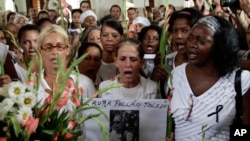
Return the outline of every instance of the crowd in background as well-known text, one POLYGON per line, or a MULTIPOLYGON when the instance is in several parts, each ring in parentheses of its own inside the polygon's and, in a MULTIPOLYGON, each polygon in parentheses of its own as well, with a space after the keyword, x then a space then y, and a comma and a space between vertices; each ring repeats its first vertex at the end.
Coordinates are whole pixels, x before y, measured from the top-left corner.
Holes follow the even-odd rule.
MULTIPOLYGON (((243 112, 243 120, 245 124, 250 124, 249 104, 246 103, 250 98, 250 28, 249 24, 250 2, 246 0, 241 0, 239 7, 226 7, 215 1, 211 1, 209 10, 204 8, 205 0, 194 0, 195 7, 176 10, 174 5, 154 7, 147 6, 143 8, 144 16, 140 16, 137 6, 131 7, 126 10, 128 20, 121 21, 122 9, 118 4, 112 5, 105 17, 97 17, 88 1, 82 1, 77 9, 72 9, 68 4, 61 12, 53 9, 48 9, 48 0, 46 0, 42 10, 38 11, 34 8, 30 8, 27 16, 11 11, 6 11, 3 16, 4 25, 0 28, 0 58, 4 65, 5 74, 0 76, 0 86, 15 80, 26 81, 27 70, 31 67, 34 74, 39 71, 36 49, 42 54, 43 68, 41 84, 38 97, 42 100, 46 99, 45 89, 51 89, 56 78, 56 74, 59 67, 57 63, 58 56, 63 64, 62 68, 66 71, 71 62, 87 53, 87 57, 79 63, 78 68, 81 75, 72 74, 68 80, 77 81, 84 88, 83 97, 89 97, 97 90, 113 83, 124 85, 120 88, 112 89, 97 97, 119 99, 123 98, 136 99, 148 99, 165 98, 173 90, 173 98, 171 102, 172 113, 175 120, 175 140, 201 140, 200 128, 205 121, 206 125, 206 140, 229 140, 229 126, 234 118, 235 110, 234 96, 236 95, 233 84, 236 70, 240 67, 246 70, 242 72, 243 112), (162 64, 160 50, 161 41, 165 31, 168 36, 164 37, 166 41, 166 50, 170 50, 165 54, 162 64), (218 122, 215 116, 206 116, 214 111, 218 105, 224 105, 218 122), (166 69, 174 72, 170 75, 166 69), (156 86, 160 81, 160 87, 156 86)), ((119 133, 116 137, 111 138, 122 138, 123 134, 119 133)))

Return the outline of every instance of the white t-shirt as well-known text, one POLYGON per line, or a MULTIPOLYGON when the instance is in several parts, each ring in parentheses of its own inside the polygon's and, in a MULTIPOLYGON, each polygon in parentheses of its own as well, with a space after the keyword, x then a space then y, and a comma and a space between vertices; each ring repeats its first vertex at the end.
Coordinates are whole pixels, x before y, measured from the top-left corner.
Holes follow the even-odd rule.
MULTIPOLYGON (((124 88, 126 87, 115 88, 111 89, 104 93, 99 95, 99 97, 103 98, 112 99, 153 99, 157 98, 157 83, 151 80, 147 79, 143 78, 145 77, 140 76, 140 83, 136 86, 132 88, 124 88)), ((119 84, 118 78, 119 76, 117 75, 114 80, 108 80, 104 81, 99 85, 99 89, 100 89, 104 88, 113 83, 114 84, 119 84)))
MULTIPOLYGON (((187 63, 185 63, 173 69, 173 96, 171 102, 171 110, 175 123, 175 141, 202 141, 202 126, 206 126, 204 130, 205 134, 205 141, 229 141, 229 125, 231 124, 236 112, 235 105, 235 98, 236 94, 234 86, 235 72, 229 75, 222 77, 210 88, 201 95, 196 97, 193 93, 186 76, 186 67, 187 63), (188 115, 190 111, 192 101, 193 101, 193 105, 191 114, 188 120, 186 120, 188 115), (217 111, 217 114, 213 113, 217 111)), ((242 94, 246 93, 250 86, 250 71, 242 71, 241 78, 242 90, 242 94)))

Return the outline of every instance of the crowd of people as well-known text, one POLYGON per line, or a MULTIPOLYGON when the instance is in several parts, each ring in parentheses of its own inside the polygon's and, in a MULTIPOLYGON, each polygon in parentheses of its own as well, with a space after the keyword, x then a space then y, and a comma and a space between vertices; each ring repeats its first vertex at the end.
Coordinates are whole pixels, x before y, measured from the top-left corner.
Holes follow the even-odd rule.
MULTIPOLYGON (((97 17, 89 1, 82 1, 77 9, 66 8, 61 14, 56 10, 48 8, 48 0, 46 0, 43 10, 37 12, 34 8, 29 8, 28 17, 13 11, 7 11, 3 17, 5 22, 0 29, 0 58, 5 70, 5 74, 0 75, 0 87, 13 81, 26 81, 28 69, 33 73, 38 73, 39 65, 36 50, 41 54, 43 63, 38 99, 42 101, 48 97, 47 89, 52 89, 55 81, 60 82, 61 78, 57 76, 59 68, 66 72, 71 62, 87 53, 87 57, 78 64, 79 75, 72 73, 68 79, 74 82, 78 81, 78 85, 84 88, 83 97, 90 97, 96 90, 104 88, 110 84, 123 84, 122 87, 111 89, 102 94, 97 96, 98 98, 119 99, 157 99, 166 98, 171 89, 172 93, 171 110, 175 126, 173 138, 167 139, 179 141, 187 140, 198 141, 202 140, 201 127, 205 125, 205 140, 214 141, 229 141, 229 127, 235 116, 235 98, 236 94, 234 86, 235 73, 239 68, 244 69, 241 74, 243 105, 242 119, 244 124, 250 125, 250 27, 250 0, 239 0, 241 9, 234 9, 222 6, 218 1, 212 1, 211 6, 215 8, 208 10, 204 9, 205 0, 194 0, 195 6, 178 10, 170 3, 167 8, 163 5, 153 8, 148 6, 144 8, 144 16, 140 16, 138 8, 132 7, 127 9, 127 21, 121 21, 122 8, 117 4, 112 5, 105 17, 97 17), (159 53, 163 32, 167 32, 166 43, 171 52, 165 55, 163 64, 159 58, 164 54, 159 53), (219 105, 221 109, 216 115, 210 115, 217 110, 219 105), (166 69, 171 70, 171 75, 166 69), (61 64, 57 63, 60 58, 61 64), (160 82, 161 86, 156 85, 160 82)), ((68 109, 73 102, 69 101, 65 108, 68 109)))

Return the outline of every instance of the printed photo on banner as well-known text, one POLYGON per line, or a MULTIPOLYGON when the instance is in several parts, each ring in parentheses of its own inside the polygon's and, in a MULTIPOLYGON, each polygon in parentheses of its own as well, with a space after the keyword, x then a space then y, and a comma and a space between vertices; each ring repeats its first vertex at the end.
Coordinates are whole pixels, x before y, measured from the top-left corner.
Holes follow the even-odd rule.
MULTIPOLYGON (((110 141, 150 141, 154 140, 161 141, 165 141, 167 124, 166 121, 167 115, 168 101, 163 99, 142 99, 138 100, 120 99, 103 99, 97 98, 92 100, 89 104, 93 106, 101 107, 106 114, 109 118, 109 120, 106 120, 103 115, 99 118, 105 125, 109 132, 109 137, 110 141)), ((103 136, 99 130, 99 126, 96 124, 94 120, 89 120, 82 126, 83 130, 83 141, 103 141, 103 136)), ((98 111, 88 110, 82 114, 94 114, 98 111)))
POLYGON ((126 141, 139 141, 139 110, 110 110, 110 131, 109 136, 110 141, 115 141, 119 140, 126 141), (117 137, 119 138, 116 138, 117 137))

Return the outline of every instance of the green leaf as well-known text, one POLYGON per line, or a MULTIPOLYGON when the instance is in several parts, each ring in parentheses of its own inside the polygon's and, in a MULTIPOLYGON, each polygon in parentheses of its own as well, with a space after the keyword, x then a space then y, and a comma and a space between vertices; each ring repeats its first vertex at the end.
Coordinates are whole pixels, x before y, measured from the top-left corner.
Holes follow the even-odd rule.
POLYGON ((30 81, 31 80, 32 72, 32 66, 34 63, 34 57, 29 63, 29 65, 25 67, 27 67, 28 68, 27 73, 27 80, 30 81))
POLYGON ((93 117, 98 117, 102 114, 98 113, 96 114, 90 114, 80 119, 77 123, 79 124, 83 123, 88 120, 91 119, 95 118, 93 117))
POLYGON ((98 118, 94 117, 93 118, 96 122, 100 128, 103 135, 105 141, 109 141, 109 136, 107 135, 109 135, 108 131, 106 127, 103 123, 104 122, 101 122, 98 118))
POLYGON ((205 1, 208 5, 210 10, 216 15, 216 11, 213 7, 211 2, 210 4, 210 1, 206 0, 205 1))
POLYGON ((123 84, 116 84, 112 83, 110 84, 104 88, 98 90, 97 93, 100 94, 104 93, 111 89, 115 88, 119 88, 123 86, 123 84))
POLYGON ((39 64, 39 68, 37 74, 38 74, 35 88, 38 92, 39 88, 41 80, 41 76, 43 67, 43 63, 41 54, 37 48, 34 48, 36 53, 38 57, 39 64))
POLYGON ((81 107, 74 111, 73 116, 73 117, 78 113, 81 111, 89 110, 90 109, 94 109, 100 112, 100 114, 104 116, 106 120, 107 119, 108 121, 108 116, 106 114, 102 109, 102 108, 95 106, 83 106, 85 107, 81 107))
POLYGON ((21 131, 21 129, 20 125, 15 117, 11 116, 10 119, 13 126, 14 132, 16 137, 18 137, 18 136, 21 131))
POLYGON ((7 30, 3 30, 3 31, 11 36, 11 41, 18 50, 18 51, 22 51, 21 50, 20 46, 18 46, 16 39, 13 34, 9 31, 7 30))
POLYGON ((0 58, 0 75, 4 75, 5 73, 4 68, 4 64, 2 60, 0 58))
MULTIPOLYGON (((110 84, 104 88, 97 90, 97 92, 96 92, 98 95, 106 92, 111 89, 116 88, 122 87, 124 85, 120 84, 112 84, 114 83, 110 84)), ((84 101, 82 105, 89 105, 87 104, 95 98, 96 97, 92 97, 90 98, 89 98, 85 101, 84 101)))
POLYGON ((205 129, 207 125, 203 125, 202 128, 202 141, 205 141, 205 130, 203 129, 205 129))
MULTIPOLYGON (((161 63, 163 64, 166 53, 166 47, 168 47, 169 49, 170 45, 167 45, 168 32, 167 31, 166 27, 167 23, 167 19, 168 15, 166 14, 165 13, 163 28, 162 27, 162 32, 160 42, 160 49, 161 59, 161 63)), ((168 7, 168 0, 166 0, 166 4, 165 7, 168 7)))
POLYGON ((173 120, 172 116, 168 114, 167 117, 167 137, 170 138, 171 136, 172 131, 173 127, 173 120))
POLYGON ((42 132, 49 135, 54 135, 55 131, 53 130, 43 130, 42 132))
MULTIPOLYGON (((88 54, 87 53, 83 55, 79 58, 75 60, 74 61, 69 67, 66 72, 63 76, 58 89, 56 93, 56 95, 53 91, 53 95, 55 95, 55 96, 52 101, 51 104, 51 109, 49 110, 49 114, 53 111, 56 103, 58 101, 62 94, 66 85, 67 80, 74 70, 77 65, 84 59, 85 59, 88 54)), ((59 66, 63 65, 62 64, 62 62, 57 59, 57 61, 59 64, 59 66)), ((63 70, 60 70, 64 68, 58 67, 60 68, 59 72, 63 72, 63 70)), ((55 90, 53 87, 52 90, 55 90)))
POLYGON ((66 32, 67 30, 67 26, 66 28, 64 18, 63 11, 61 3, 61 0, 57 0, 58 2, 58 7, 61 20, 62 27, 66 32))

